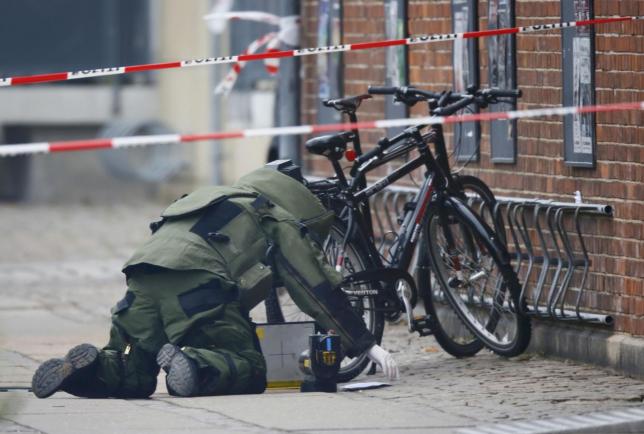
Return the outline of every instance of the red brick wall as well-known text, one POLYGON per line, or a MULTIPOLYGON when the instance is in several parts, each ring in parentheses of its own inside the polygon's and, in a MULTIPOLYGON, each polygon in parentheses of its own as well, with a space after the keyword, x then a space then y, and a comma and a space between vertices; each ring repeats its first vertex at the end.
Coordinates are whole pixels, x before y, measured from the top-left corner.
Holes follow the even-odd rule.
MULTIPOLYGON (((611 204, 615 211, 613 219, 585 220, 583 227, 593 263, 587 286, 590 291, 584 302, 585 306, 616 315, 616 330, 644 336, 644 115, 642 111, 626 113, 601 113, 597 115, 597 167, 593 169, 568 168, 563 161, 563 128, 561 119, 528 119, 518 121, 518 156, 516 165, 491 164, 487 123, 482 125, 481 162, 469 165, 466 171, 482 178, 500 195, 549 198, 572 202, 573 191, 580 190, 586 202, 611 204)), ((644 100, 644 21, 596 26, 596 98, 598 104, 644 100)), ((517 35, 518 84, 524 95, 519 104, 519 109, 562 105, 562 92, 560 31, 517 35)), ((410 46, 409 69, 410 85, 440 90, 452 87, 451 42, 410 46)), ((344 0, 343 43, 384 39, 383 2, 373 0, 344 0)), ((382 84, 384 80, 384 49, 344 53, 345 95, 364 93, 368 84, 382 84)), ((451 31, 450 0, 409 0, 408 10, 410 34, 442 33, 451 31)), ((517 0, 516 4, 517 26, 560 21, 560 0, 517 0)), ((314 56, 303 57, 303 122, 315 122, 316 72, 314 56)), ((596 18, 617 15, 644 15, 644 0, 595 0, 596 18)), ((317 1, 307 0, 303 2, 303 46, 316 46, 317 1)), ((384 107, 383 98, 366 101, 360 113, 360 120, 382 119, 384 107)), ((479 39, 482 86, 487 84, 487 55, 485 39, 479 39)), ((324 160, 308 158, 308 172, 323 173, 329 166, 324 160)), ((480 29, 487 28, 487 1, 479 1, 480 29)), ((372 143, 384 132, 372 131, 364 135, 364 143, 372 143)), ((423 106, 414 113, 423 114, 423 106)))

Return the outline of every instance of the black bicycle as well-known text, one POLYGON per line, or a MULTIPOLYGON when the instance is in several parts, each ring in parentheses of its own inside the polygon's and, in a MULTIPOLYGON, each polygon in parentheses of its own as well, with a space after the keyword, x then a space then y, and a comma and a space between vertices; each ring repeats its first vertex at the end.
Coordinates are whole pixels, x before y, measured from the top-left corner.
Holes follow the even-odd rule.
MULTIPOLYGON (((464 327, 476 337, 469 344, 481 342, 498 354, 506 356, 518 355, 527 347, 530 337, 530 322, 520 309, 520 287, 505 246, 488 224, 467 205, 449 170, 442 125, 409 127, 392 139, 382 139, 374 149, 356 158, 351 169, 351 182, 347 180, 338 162, 343 156, 349 143, 355 140, 355 131, 320 137, 308 141, 306 146, 310 152, 327 157, 334 167, 337 177, 309 184, 309 188, 339 215, 330 236, 325 242, 324 248, 331 263, 346 274, 343 288, 357 312, 362 315, 369 329, 380 339, 385 317, 402 313, 406 315, 409 330, 423 335, 434 334, 438 337, 448 324, 429 281, 421 278, 417 289, 415 281, 407 271, 422 233, 427 241, 422 257, 428 259, 443 296, 458 319, 451 327, 464 327), (369 198, 420 167, 425 167, 427 172, 416 198, 406 205, 389 259, 383 258, 376 249, 368 202, 369 198), (417 156, 369 187, 365 186, 365 174, 414 150, 418 152, 417 156), (419 318, 412 315, 420 291, 427 314, 419 318), (429 149, 429 143, 435 144, 437 157, 429 149)), ((437 99, 429 98, 430 110, 437 115, 449 115, 472 103, 488 103, 499 97, 517 97, 519 92, 490 89, 467 95, 444 93, 437 99)), ((366 355, 345 362, 341 370, 343 381, 359 374, 368 363, 366 355)), ((454 340, 454 335, 445 332, 441 338, 461 349, 466 343, 454 340)), ((400 88, 371 88, 371 93, 394 94, 400 88)), ((285 307, 282 296, 279 301, 285 307)))
MULTIPOLYGON (((433 301, 437 315, 435 322, 434 334, 437 341, 445 351, 456 357, 471 357, 484 348, 483 343, 479 340, 464 327, 449 305, 439 283, 432 277, 427 257, 421 257, 420 266, 416 267, 418 280, 430 282, 433 301)), ((482 180, 474 176, 456 173, 450 169, 452 190, 459 193, 464 200, 492 227, 499 238, 505 243, 505 226, 494 194, 482 180)), ((333 108, 347 116, 352 124, 358 121, 356 113, 363 100, 372 98, 372 94, 392 94, 395 102, 404 104, 411 107, 420 102, 427 102, 444 98, 460 98, 456 94, 443 97, 443 94, 406 86, 404 87, 369 87, 369 94, 339 99, 327 100, 323 102, 326 107, 333 108)), ((508 101, 513 102, 521 92, 516 92, 509 96, 502 97, 488 93, 485 98, 472 98, 472 105, 476 104, 482 110, 490 104, 508 101)), ((444 167, 449 167, 450 157, 444 149, 437 147, 435 152, 436 158, 444 167)), ((358 129, 353 129, 352 141, 355 154, 361 155, 361 143, 358 129)), ((471 95, 476 95, 477 89, 472 87, 468 89, 471 95)), ((369 212, 368 203, 362 207, 361 212, 369 212)), ((398 314, 385 316, 391 320, 395 320, 398 314)), ((364 179, 359 179, 360 187, 365 187, 364 179)), ((369 226, 365 230, 373 235, 373 229, 369 226)), ((426 255, 426 249, 420 249, 421 255, 426 255)), ((428 103, 429 113, 433 113, 428 103)), ((454 145, 454 153, 459 144, 454 145)), ((411 180, 417 184, 413 178, 410 173, 411 180)), ((386 246, 381 242, 381 248, 386 246)))

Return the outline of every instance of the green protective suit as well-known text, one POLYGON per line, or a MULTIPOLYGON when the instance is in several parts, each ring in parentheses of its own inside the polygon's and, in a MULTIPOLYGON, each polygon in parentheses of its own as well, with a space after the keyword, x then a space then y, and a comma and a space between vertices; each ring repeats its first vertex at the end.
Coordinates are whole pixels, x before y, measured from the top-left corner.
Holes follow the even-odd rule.
POLYGON ((170 205, 162 214, 162 220, 151 225, 153 234, 124 266, 128 287, 125 297, 112 309, 112 327, 109 344, 100 351, 98 362, 89 375, 77 384, 66 385, 65 391, 79 396, 96 397, 107 396, 145 398, 154 392, 159 371, 155 358, 162 345, 169 342, 180 347, 199 366, 200 394, 262 393, 266 386, 266 367, 248 311, 267 296, 275 279, 281 280, 299 307, 325 328, 335 330, 341 337, 346 355, 355 356, 371 347, 376 342, 338 287, 342 277, 325 262, 324 255, 315 239, 326 238, 333 217, 302 184, 274 170, 259 169, 242 178, 234 187, 208 187, 200 189, 170 205))

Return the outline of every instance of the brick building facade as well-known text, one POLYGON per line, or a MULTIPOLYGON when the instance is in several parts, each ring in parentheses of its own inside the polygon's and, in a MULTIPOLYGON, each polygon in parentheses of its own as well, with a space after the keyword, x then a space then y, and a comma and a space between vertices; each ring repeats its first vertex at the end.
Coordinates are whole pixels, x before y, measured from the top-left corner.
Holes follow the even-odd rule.
MULTIPOLYGON (((584 304, 588 309, 612 314, 616 318, 614 330, 644 337, 644 111, 599 113, 596 118, 596 168, 573 168, 564 162, 563 123, 560 118, 525 119, 518 122, 518 151, 516 164, 493 164, 490 159, 489 124, 482 123, 481 162, 469 164, 466 171, 485 180, 497 195, 546 198, 570 202, 578 189, 586 202, 608 204, 614 207, 614 218, 586 219, 583 228, 592 262, 584 304)), ((644 100, 644 21, 596 26, 595 92, 597 104, 644 100)), ((562 53, 561 30, 518 35, 516 39, 518 87, 524 91, 517 108, 522 109, 558 106, 562 105, 562 53)), ((439 90, 452 89, 452 41, 410 46, 408 54, 409 85, 439 90)), ((381 1, 343 0, 342 5, 342 43, 350 43, 385 39, 385 9, 381 1)), ((365 94, 368 84, 383 85, 385 78, 385 49, 343 53, 343 95, 365 94)), ((413 35, 451 32, 451 2, 446 0, 408 0, 408 34, 413 35)), ((517 0, 515 4, 517 26, 560 22, 560 0, 517 0)), ((317 92, 317 64, 314 55, 302 58, 302 122, 316 122, 317 92)), ((644 0, 595 0, 594 11, 596 18, 620 15, 644 15, 644 0)), ((302 47, 317 46, 318 1, 307 0, 302 3, 302 47)), ((380 97, 364 102, 360 112, 360 120, 382 119, 384 110, 384 99, 380 97)), ((481 87, 488 85, 487 40, 478 39, 481 87)), ((325 161, 306 156, 308 171, 320 174, 329 168, 325 161)), ((479 29, 487 29, 487 1, 479 1, 479 29)), ((366 131, 362 143, 374 143, 384 131, 366 131)), ((425 107, 415 107, 412 114, 424 114, 425 107)))

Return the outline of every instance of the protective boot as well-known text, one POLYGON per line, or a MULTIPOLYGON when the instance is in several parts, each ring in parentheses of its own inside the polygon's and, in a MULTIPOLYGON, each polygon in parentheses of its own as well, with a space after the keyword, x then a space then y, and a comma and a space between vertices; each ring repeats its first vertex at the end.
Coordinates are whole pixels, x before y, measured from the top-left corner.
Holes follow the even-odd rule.
POLYGON ((157 356, 157 364, 167 373, 166 382, 169 392, 174 395, 186 397, 198 395, 199 390, 199 381, 198 368, 196 362, 191 359, 182 352, 180 348, 174 345, 167 343, 162 347, 157 356))
POLYGON ((88 373, 96 363, 99 352, 97 348, 90 344, 81 344, 71 349, 64 358, 49 359, 39 366, 32 379, 32 392, 39 398, 45 398, 50 396, 58 390, 65 390, 66 384, 74 381, 88 373))

